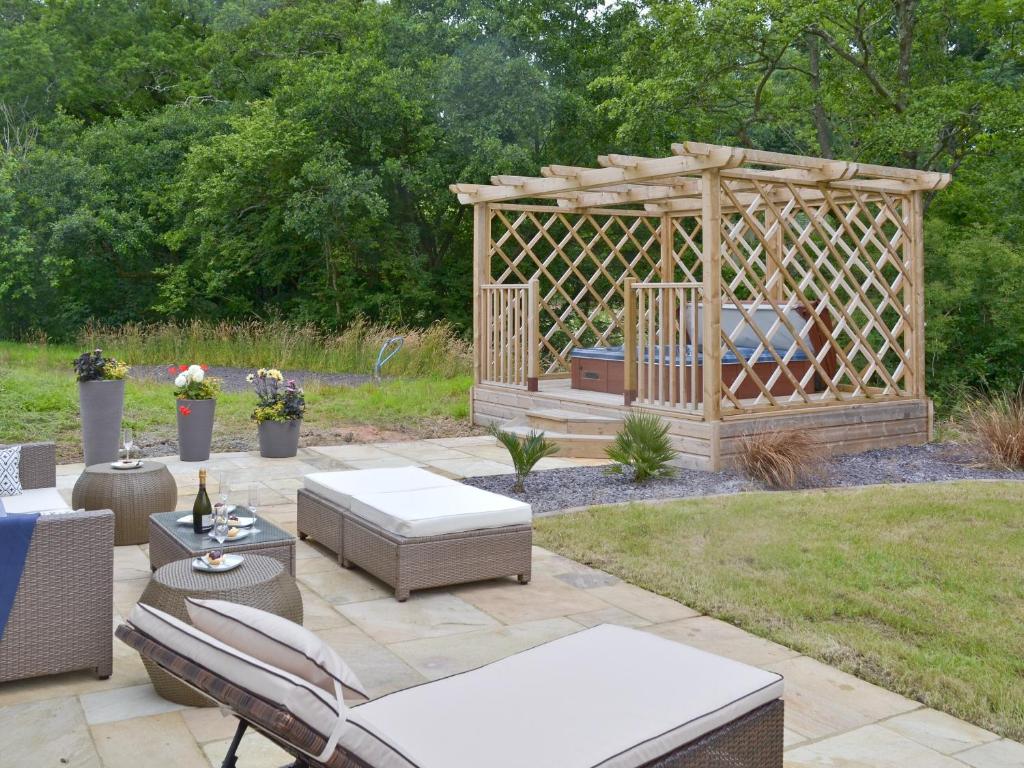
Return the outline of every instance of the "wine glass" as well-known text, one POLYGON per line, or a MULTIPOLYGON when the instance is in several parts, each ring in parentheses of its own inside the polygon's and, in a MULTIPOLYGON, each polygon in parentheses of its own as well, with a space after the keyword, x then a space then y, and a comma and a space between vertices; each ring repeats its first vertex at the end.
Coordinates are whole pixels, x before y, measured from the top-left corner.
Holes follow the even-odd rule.
POLYGON ((228 472, 223 472, 220 477, 219 488, 218 493, 221 504, 225 506, 225 511, 227 510, 227 506, 231 490, 230 476, 228 472))
POLYGON ((248 510, 252 518, 251 533, 254 534, 260 533, 260 529, 257 526, 257 508, 259 504, 259 483, 254 481, 249 483, 248 490, 248 510))
POLYGON ((123 439, 125 450, 125 462, 130 464, 131 458, 131 451, 134 446, 134 436, 132 428, 125 428, 123 431, 123 439))
POLYGON ((213 525, 210 532, 210 537, 222 545, 228 537, 228 520, 227 505, 221 501, 214 505, 213 516, 213 525))

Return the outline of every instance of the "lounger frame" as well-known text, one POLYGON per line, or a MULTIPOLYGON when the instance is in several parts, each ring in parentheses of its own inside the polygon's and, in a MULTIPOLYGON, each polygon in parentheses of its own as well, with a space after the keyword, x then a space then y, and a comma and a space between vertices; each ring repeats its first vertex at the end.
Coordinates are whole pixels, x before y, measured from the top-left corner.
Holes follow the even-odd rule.
POLYGON ((299 489, 297 504, 297 528, 300 539, 311 537, 335 553, 343 567, 357 566, 394 587, 396 600, 403 601, 415 590, 516 575, 520 583, 525 584, 531 579, 532 525, 518 525, 425 537, 405 538, 383 529, 329 500, 306 489, 299 489))
MULTIPOLYGON (((241 724, 222 767, 231 768, 235 765, 234 751, 245 727, 252 727, 296 758, 295 768, 377 768, 338 748, 328 761, 321 762, 309 757, 310 753, 319 754, 326 744, 325 738, 298 721, 286 710, 236 686, 148 637, 129 625, 120 625, 115 633, 118 638, 172 675, 231 710, 241 724)), ((783 764, 783 701, 779 699, 762 706, 737 719, 645 764, 643 768, 780 768, 783 764)))

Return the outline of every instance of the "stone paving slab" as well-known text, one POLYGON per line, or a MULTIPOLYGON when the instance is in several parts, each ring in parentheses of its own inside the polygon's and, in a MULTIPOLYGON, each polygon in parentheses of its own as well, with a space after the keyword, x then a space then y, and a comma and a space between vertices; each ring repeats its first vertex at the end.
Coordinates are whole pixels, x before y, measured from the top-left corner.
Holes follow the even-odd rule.
MULTIPOLYGON (((304 602, 305 624, 345 657, 374 697, 478 666, 586 627, 606 622, 635 627, 786 675, 786 767, 791 768, 1010 768, 1024 768, 1024 746, 867 683, 793 651, 581 564, 535 546, 532 583, 520 586, 514 578, 414 593, 407 603, 396 603, 391 589, 361 571, 340 568, 334 555, 313 542, 299 541, 296 550, 298 581, 304 602)), ((114 674, 107 682, 79 673, 0 684, 0 768, 10 765, 67 765, 77 768, 135 768, 167 765, 176 768, 219 767, 236 725, 216 709, 181 708, 156 697, 137 653, 115 640, 114 674)), ((418 464, 450 477, 511 471, 489 435, 408 442, 306 448, 295 459, 267 460, 248 453, 215 454, 207 463, 215 484, 226 469, 233 484, 260 483, 261 515, 295 531, 295 492, 304 473, 329 469, 418 464)), ((113 628, 129 613, 149 579, 147 545, 116 547, 113 628)), ((241 767, 276 768, 289 760, 280 749, 254 733, 243 739, 241 767)), ((181 508, 190 508, 199 465, 162 458, 177 479, 181 508)), ((68 494, 83 466, 61 465, 57 481, 68 494)))

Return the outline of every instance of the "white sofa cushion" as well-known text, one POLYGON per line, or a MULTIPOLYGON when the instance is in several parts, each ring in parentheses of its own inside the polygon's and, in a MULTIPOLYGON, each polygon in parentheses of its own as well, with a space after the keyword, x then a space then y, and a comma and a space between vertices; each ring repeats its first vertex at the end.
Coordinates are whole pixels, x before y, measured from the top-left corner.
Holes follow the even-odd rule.
POLYGON ((5 496, 0 501, 4 510, 9 514, 39 513, 44 514, 58 514, 67 513, 72 511, 56 488, 25 489, 17 496, 5 496))
POLYGON ((603 624, 465 673, 394 693, 351 709, 339 744, 377 768, 594 768, 635 768, 691 741, 783 695, 780 676, 636 630, 603 624))
POLYGON ((0 448, 0 497, 4 497, 20 495, 23 491, 20 478, 21 445, 17 445, 5 448, 0 448))
POLYGON ((333 695, 291 673, 273 666, 233 648, 208 634, 146 604, 137 603, 132 610, 129 621, 139 631, 151 639, 237 686, 272 704, 282 707, 326 739, 343 725, 348 708, 333 695))
POLYGON ((346 509, 351 507, 352 497, 361 493, 406 491, 460 485, 454 481, 418 467, 405 467, 311 473, 304 477, 304 488, 346 509))
POLYGON ((366 700, 368 694, 356 675, 334 650, 311 631, 287 619, 253 607, 220 600, 204 600, 187 597, 186 608, 194 626, 235 649, 297 676, 333 694, 338 685, 347 693, 366 700))
POLYGON ((532 521, 532 511, 529 504, 497 494, 457 483, 447 486, 406 491, 396 491, 377 493, 360 493, 352 498, 350 512, 372 523, 383 529, 407 538, 425 537, 515 525, 529 525, 532 521))

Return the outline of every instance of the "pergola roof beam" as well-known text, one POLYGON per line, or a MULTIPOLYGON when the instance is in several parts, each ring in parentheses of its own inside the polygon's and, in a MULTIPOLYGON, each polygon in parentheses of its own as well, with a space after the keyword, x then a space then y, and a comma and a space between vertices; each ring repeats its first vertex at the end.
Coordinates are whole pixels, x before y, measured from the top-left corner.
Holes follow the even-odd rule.
POLYGON ((569 177, 535 178, 520 185, 487 185, 455 184, 450 187, 465 203, 496 202, 514 199, 593 189, 642 179, 648 180, 683 175, 711 168, 728 167, 733 161, 733 151, 727 148, 723 151, 716 149, 703 156, 671 157, 655 159, 641 159, 626 166, 617 166, 586 170, 569 177))

